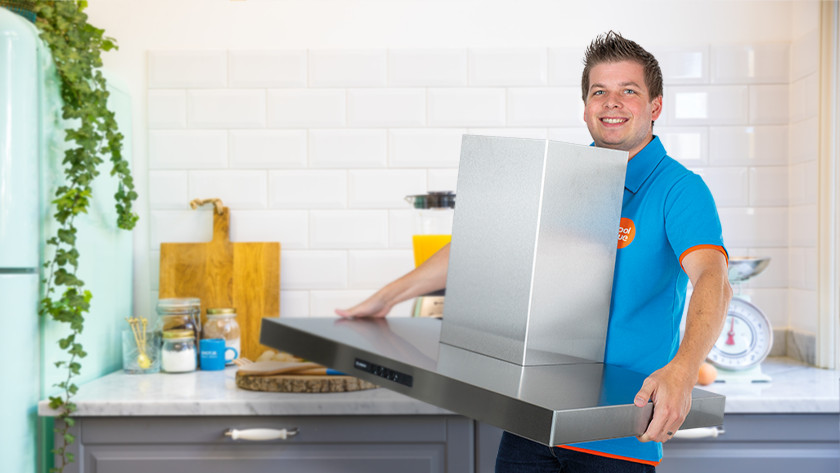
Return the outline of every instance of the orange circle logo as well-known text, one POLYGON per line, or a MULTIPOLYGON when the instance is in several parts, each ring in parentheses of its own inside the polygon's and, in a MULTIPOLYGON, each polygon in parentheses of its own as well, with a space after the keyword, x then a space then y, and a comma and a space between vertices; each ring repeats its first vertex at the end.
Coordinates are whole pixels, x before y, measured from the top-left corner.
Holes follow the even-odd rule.
POLYGON ((618 239, 617 248, 620 249, 628 246, 633 240, 635 236, 636 231, 634 222, 631 219, 622 217, 620 221, 620 226, 618 234, 618 239))

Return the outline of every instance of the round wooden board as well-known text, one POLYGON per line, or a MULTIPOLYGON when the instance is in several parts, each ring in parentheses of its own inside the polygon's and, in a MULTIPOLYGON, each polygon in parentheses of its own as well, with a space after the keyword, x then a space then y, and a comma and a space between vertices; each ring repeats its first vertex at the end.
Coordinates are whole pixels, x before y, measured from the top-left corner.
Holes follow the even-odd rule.
POLYGON ((236 385, 243 389, 258 391, 296 393, 313 393, 344 392, 364 390, 379 387, 374 384, 351 376, 289 375, 255 375, 241 374, 236 372, 236 385))

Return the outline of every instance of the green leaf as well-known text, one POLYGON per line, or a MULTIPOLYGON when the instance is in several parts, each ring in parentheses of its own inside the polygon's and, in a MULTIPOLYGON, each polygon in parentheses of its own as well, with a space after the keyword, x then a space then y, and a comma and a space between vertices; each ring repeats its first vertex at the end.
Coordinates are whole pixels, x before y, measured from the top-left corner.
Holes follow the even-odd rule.
POLYGON ((59 397, 54 396, 50 396, 52 397, 49 397, 49 404, 50 408, 55 409, 57 409, 61 407, 64 403, 63 399, 59 397))
POLYGON ((67 337, 59 340, 58 342, 59 346, 62 350, 65 350, 74 342, 75 338, 75 334, 72 334, 67 337))

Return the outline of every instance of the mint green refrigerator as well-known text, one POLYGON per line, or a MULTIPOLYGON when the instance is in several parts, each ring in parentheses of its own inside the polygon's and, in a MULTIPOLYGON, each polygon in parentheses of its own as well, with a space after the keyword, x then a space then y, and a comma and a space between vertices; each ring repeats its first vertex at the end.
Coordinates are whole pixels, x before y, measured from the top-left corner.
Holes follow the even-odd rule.
MULTIPOLYGON (((19 473, 46 472, 52 463, 52 421, 37 417, 37 401, 58 393, 54 385, 66 375, 54 367, 54 362, 68 358, 58 349, 57 340, 67 335, 67 327, 38 317, 38 302, 41 296, 42 265, 47 259, 45 240, 55 232, 50 202, 57 186, 62 182, 61 163, 65 146, 58 82, 48 49, 40 40, 34 24, 10 11, 0 7, 0 352, 3 356, 0 368, 0 428, 3 432, 0 447, 1 470, 19 473)), ((124 318, 132 315, 132 233, 117 228, 113 197, 118 185, 106 163, 93 187, 94 199, 88 214, 77 220, 80 260, 79 275, 93 295, 82 338, 88 356, 82 360, 82 375, 74 381, 79 384, 121 368, 120 332, 126 326, 124 318)), ((131 102, 128 94, 115 78, 109 78, 110 90, 109 108, 115 112, 125 138, 124 155, 129 158, 131 149, 130 120, 131 102)))

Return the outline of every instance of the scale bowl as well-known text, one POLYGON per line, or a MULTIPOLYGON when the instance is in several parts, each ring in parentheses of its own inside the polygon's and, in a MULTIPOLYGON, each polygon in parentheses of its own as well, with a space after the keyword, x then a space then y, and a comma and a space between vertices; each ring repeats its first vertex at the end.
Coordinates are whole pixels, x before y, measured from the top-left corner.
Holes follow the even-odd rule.
POLYGON ((733 257, 729 259, 728 276, 730 283, 740 283, 752 278, 763 271, 769 265, 770 257, 733 257))

